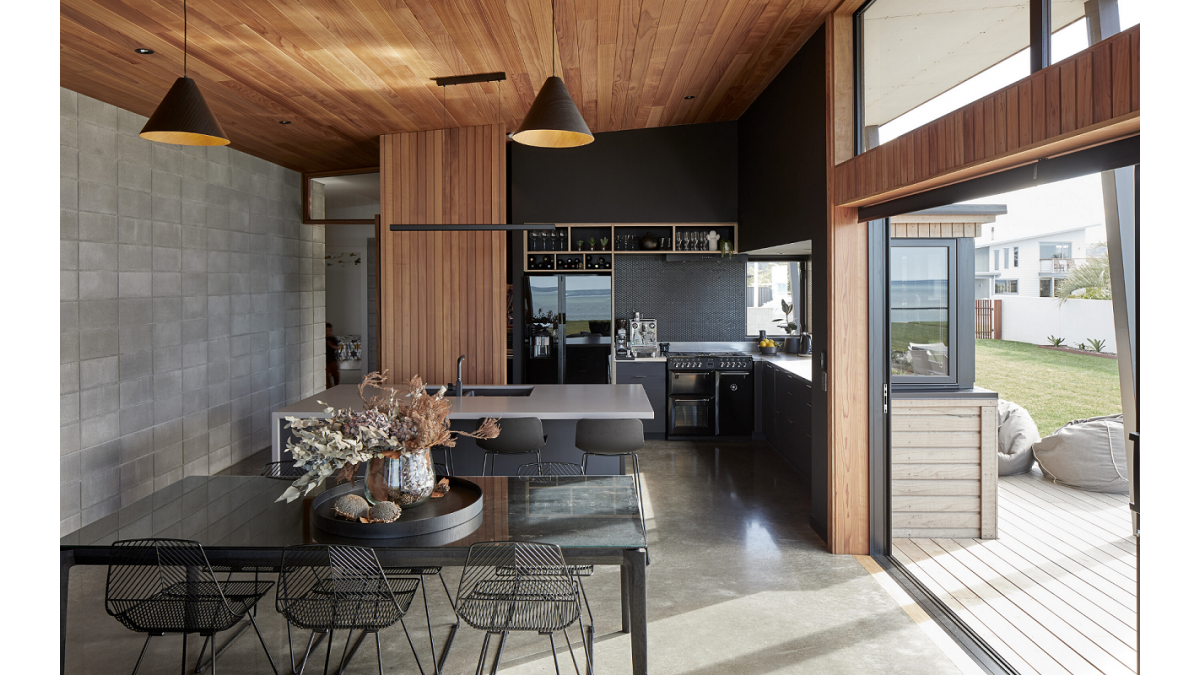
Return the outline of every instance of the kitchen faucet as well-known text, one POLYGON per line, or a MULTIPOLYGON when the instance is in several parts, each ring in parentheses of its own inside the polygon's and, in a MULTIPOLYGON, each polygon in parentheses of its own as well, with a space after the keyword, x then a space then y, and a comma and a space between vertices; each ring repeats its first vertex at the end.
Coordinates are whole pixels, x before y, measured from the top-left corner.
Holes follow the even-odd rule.
POLYGON ((466 358, 466 355, 461 355, 457 361, 457 377, 455 393, 459 397, 463 396, 462 366, 466 358))

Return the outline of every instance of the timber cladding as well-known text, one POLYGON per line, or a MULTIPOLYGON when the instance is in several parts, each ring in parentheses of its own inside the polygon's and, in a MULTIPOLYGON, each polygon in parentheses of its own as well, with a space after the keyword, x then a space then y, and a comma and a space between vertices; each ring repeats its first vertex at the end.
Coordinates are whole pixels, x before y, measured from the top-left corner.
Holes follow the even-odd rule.
POLYGON ((1134 26, 1013 84, 838 165, 834 176, 836 204, 862 207, 1098 145, 1140 134, 1140 26, 1134 26))
POLYGON ((997 518, 997 399, 893 399, 892 424, 892 537, 897 538, 996 538, 997 518))
POLYGON ((380 311, 380 364, 394 384, 418 374, 431 385, 455 381, 457 359, 466 354, 462 381, 471 384, 506 384, 506 245, 503 231, 448 231, 390 232, 390 224, 504 223, 506 208, 505 134, 500 124, 381 136, 380 311))

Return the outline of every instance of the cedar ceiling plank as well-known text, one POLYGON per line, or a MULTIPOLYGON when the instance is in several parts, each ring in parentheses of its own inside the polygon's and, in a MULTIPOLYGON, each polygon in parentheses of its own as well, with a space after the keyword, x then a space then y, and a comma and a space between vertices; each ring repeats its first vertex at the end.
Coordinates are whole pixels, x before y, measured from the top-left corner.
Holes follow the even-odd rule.
POLYGON ((729 32, 735 24, 745 6, 735 0, 714 0, 705 16, 701 21, 699 32, 703 40, 697 61, 689 61, 690 70, 686 66, 683 75, 687 77, 686 95, 695 95, 696 99, 689 101, 689 105, 679 106, 674 112, 674 116, 669 123, 674 124, 686 123, 686 119, 694 117, 703 105, 706 81, 720 52, 726 41, 729 32))
POLYGON ((538 36, 533 24, 533 16, 526 0, 506 0, 505 4, 508 21, 520 54, 522 69, 507 74, 510 79, 520 79, 523 84, 516 84, 521 108, 526 110, 531 105, 548 71, 548 54, 543 55, 538 42, 538 36))
POLYGON ((559 57, 562 65, 562 77, 572 100, 579 106, 582 100, 581 59, 576 33, 577 29, 574 0, 556 0, 557 10, 555 36, 557 40, 559 57))
MULTIPOLYGON (((465 32, 459 34, 459 22, 446 22, 446 18, 451 12, 442 12, 443 18, 466 60, 470 72, 493 72, 507 69, 500 45, 495 39, 494 30, 490 27, 481 7, 476 0, 450 0, 450 4, 458 9, 458 17, 465 32)), ((496 122, 494 88, 486 83, 465 87, 478 112, 466 118, 466 125, 478 125, 496 122)), ((483 0, 490 3, 496 0, 483 0)))
POLYGON ((611 105, 614 86, 614 77, 616 58, 616 43, 600 43, 597 49, 598 75, 597 80, 597 118, 596 125, 590 129, 594 132, 604 132, 612 129, 611 118, 611 105))
POLYGON ((598 32, 596 22, 598 7, 598 0, 574 0, 578 24, 577 41, 580 64, 580 81, 582 96, 577 102, 584 118, 590 129, 595 131, 597 119, 598 67, 598 32))
POLYGON ((688 110, 699 104, 695 99, 687 100, 683 97, 697 94, 694 82, 694 76, 714 31, 727 5, 730 0, 707 0, 696 27, 694 34, 687 47, 687 52, 680 67, 671 96, 667 99, 662 119, 665 125, 678 124, 678 110, 688 110))
POLYGON ((716 114, 724 119, 740 116, 740 103, 746 94, 746 90, 753 90, 764 74, 764 65, 768 59, 778 59, 780 52, 774 49, 782 42, 792 42, 798 26, 808 27, 814 20, 810 0, 779 0, 777 9, 771 8, 764 12, 752 33, 754 44, 754 49, 749 63, 741 80, 735 84, 718 109, 716 114), (810 14, 804 14, 805 9, 809 9, 810 14))
POLYGON ((703 78, 703 87, 698 97, 702 105, 694 108, 685 119, 686 123, 709 121, 708 114, 716 104, 712 101, 720 95, 713 95, 719 84, 728 87, 731 82, 727 73, 741 39, 750 29, 765 5, 767 0, 752 0, 726 15, 714 33, 714 41, 710 41, 705 59, 702 59, 699 72, 703 78))
POLYGON ((641 93, 657 33, 664 0, 643 0, 639 16, 637 38, 635 42, 629 85, 627 89, 623 112, 621 113, 622 127, 627 128, 633 126, 637 113, 637 103, 641 93))
POLYGON ((637 111, 633 123, 636 128, 645 128, 662 82, 666 64, 675 45, 675 39, 686 4, 686 0, 665 0, 660 17, 653 48, 637 102, 637 111))
POLYGON ((732 110, 731 118, 739 118, 791 60, 807 40, 821 28, 827 15, 836 8, 841 0, 794 0, 794 2, 803 2, 803 8, 786 32, 766 53, 766 55, 747 77, 750 84, 744 85, 741 91, 741 99, 732 110))
MULTIPOLYGON (((677 84, 680 72, 689 51, 689 44, 709 0, 686 0, 683 12, 678 24, 652 105, 661 109, 667 104, 673 94, 677 94, 677 84)), ((661 119, 662 112, 658 115, 661 119)))
POLYGON ((637 0, 621 0, 619 13, 611 103, 610 108, 610 129, 621 129, 626 95, 629 88, 640 15, 637 0))

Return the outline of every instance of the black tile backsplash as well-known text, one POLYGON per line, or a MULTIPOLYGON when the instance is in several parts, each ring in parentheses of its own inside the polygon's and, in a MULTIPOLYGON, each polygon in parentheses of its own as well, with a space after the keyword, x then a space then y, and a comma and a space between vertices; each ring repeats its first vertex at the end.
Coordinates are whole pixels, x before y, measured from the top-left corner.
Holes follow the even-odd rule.
POLYGON ((634 311, 640 311, 643 317, 657 319, 659 341, 716 342, 741 341, 746 338, 746 316, 745 301, 746 267, 744 263, 728 261, 712 261, 666 262, 662 255, 614 255, 614 319, 632 318, 634 311))

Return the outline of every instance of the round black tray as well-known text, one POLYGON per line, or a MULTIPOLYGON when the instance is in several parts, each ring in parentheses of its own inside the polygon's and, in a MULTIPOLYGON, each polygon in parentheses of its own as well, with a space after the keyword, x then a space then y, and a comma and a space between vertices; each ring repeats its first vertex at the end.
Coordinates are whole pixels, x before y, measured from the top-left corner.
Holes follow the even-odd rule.
POLYGON ((474 520, 474 527, 469 528, 473 532, 482 520, 482 489, 474 483, 457 477, 449 477, 450 490, 442 498, 432 498, 417 507, 402 507, 401 517, 392 523, 364 523, 351 521, 334 516, 332 510, 333 503, 338 497, 351 492, 363 493, 363 483, 358 481, 354 488, 348 482, 333 488, 314 498, 312 523, 315 529, 337 537, 360 539, 392 539, 413 537, 452 530, 456 540, 471 532, 463 532, 474 520))

